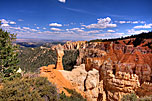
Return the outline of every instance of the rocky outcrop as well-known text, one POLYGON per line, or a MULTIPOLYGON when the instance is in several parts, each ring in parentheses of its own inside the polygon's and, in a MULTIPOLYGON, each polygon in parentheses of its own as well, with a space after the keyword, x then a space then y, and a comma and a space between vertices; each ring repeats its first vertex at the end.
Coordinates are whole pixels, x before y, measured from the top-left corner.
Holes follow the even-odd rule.
POLYGON ((56 46, 56 50, 55 48, 57 56, 56 69, 59 70, 64 70, 62 62, 62 58, 64 54, 64 51, 61 45, 60 44, 57 48, 56 46))
POLYGON ((109 101, 113 100, 117 101, 121 99, 123 95, 131 93, 135 93, 136 89, 139 87, 139 83, 138 76, 136 74, 132 74, 130 75, 129 73, 121 72, 117 72, 115 76, 113 73, 113 71, 109 70, 106 72, 106 76, 105 74, 103 82, 104 86, 103 84, 106 93, 107 95, 106 94, 106 99, 109 101))
MULTIPOLYGON (((68 41, 61 47, 65 50, 72 50, 85 49, 87 46, 87 41, 78 41, 74 42, 68 41)), ((55 50, 58 46, 59 48, 59 45, 55 45, 50 48, 53 50, 55 50)))
POLYGON ((141 71, 140 70, 141 67, 143 71, 139 73, 144 74, 142 78, 142 80, 147 81, 149 80, 150 83, 150 78, 147 76, 152 74, 151 73, 149 66, 145 65, 145 67, 144 68, 142 64, 140 68, 139 65, 135 65, 130 63, 128 66, 128 64, 124 65, 126 64, 117 65, 119 64, 114 64, 114 62, 108 58, 102 58, 104 57, 99 58, 86 58, 86 70, 88 71, 93 69, 94 68, 98 70, 99 72, 99 82, 103 82, 101 86, 101 91, 98 95, 98 101, 104 101, 102 100, 112 101, 116 101, 121 100, 122 96, 131 93, 135 93, 140 96, 147 96, 145 95, 140 95, 143 94, 145 91, 145 94, 150 95, 152 92, 151 88, 151 84, 145 86, 144 87, 145 83, 143 84, 140 79, 140 77, 137 71, 141 71), (133 67, 136 68, 135 72, 131 71, 135 69, 132 69, 133 67), (142 88, 150 89, 151 90, 146 90, 142 88), (123 65, 125 66, 122 66, 123 65), (127 68, 129 69, 126 69, 127 68))
POLYGON ((54 63, 53 65, 45 66, 41 67, 40 70, 40 76, 45 77, 47 77, 50 82, 54 84, 55 84, 59 91, 59 93, 62 93, 62 90, 67 96, 71 96, 70 95, 65 89, 66 88, 70 89, 74 89, 78 92, 83 96, 84 96, 84 93, 78 89, 77 88, 77 87, 71 84, 71 82, 64 77, 61 72, 60 72, 56 69, 54 69, 55 67, 54 63))
POLYGON ((75 66, 75 67, 72 71, 68 71, 60 70, 60 71, 64 77, 72 83, 72 85, 76 86, 80 91, 84 92, 85 96, 86 97, 88 101, 96 101, 98 97, 99 89, 101 88, 99 82, 99 74, 97 70, 93 69, 92 71, 88 72, 85 71, 85 66, 86 65, 82 64, 79 66, 75 66))
POLYGON ((77 59, 77 65, 79 65, 83 63, 85 63, 86 56, 87 57, 94 57, 98 58, 99 57, 103 57, 107 55, 107 53, 105 51, 97 49, 91 48, 87 49, 79 49, 79 55, 77 59))
POLYGON ((86 42, 87 41, 77 41, 75 42, 67 41, 66 44, 63 45, 63 47, 65 50, 69 50, 80 49, 85 49, 87 45, 86 42))
POLYGON ((149 96, 152 95, 152 83, 146 82, 145 82, 137 89, 136 94, 141 97, 147 95, 145 96, 149 96))
POLYGON ((88 100, 94 101, 98 100, 99 101, 119 101, 122 97, 123 95, 131 93, 135 93, 139 96, 143 96, 152 94, 151 86, 150 82, 152 82, 152 49, 148 46, 151 41, 152 40, 145 40, 139 45, 135 46, 135 38, 131 38, 133 39, 120 40, 113 42, 92 42, 88 43, 84 41, 74 42, 68 42, 62 46, 63 49, 68 50, 75 50, 73 49, 79 50, 79 56, 77 59, 77 65, 81 65, 80 66, 76 66, 71 72, 62 70, 61 69, 59 70, 66 79, 71 82, 72 85, 77 87, 79 90, 84 92, 88 100), (79 64, 85 63, 85 66, 79 64))

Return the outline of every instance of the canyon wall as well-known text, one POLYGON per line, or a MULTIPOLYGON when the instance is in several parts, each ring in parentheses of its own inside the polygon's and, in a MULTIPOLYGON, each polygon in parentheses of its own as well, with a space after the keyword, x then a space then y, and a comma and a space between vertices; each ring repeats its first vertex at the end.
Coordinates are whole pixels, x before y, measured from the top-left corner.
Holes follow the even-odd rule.
POLYGON ((89 43, 85 41, 72 42, 68 42, 62 46, 61 45, 53 46, 52 49, 62 49, 62 52, 57 51, 59 62, 57 62, 56 66, 57 67, 62 67, 62 56, 64 55, 63 50, 79 50, 79 56, 77 59, 77 66, 71 71, 65 71, 61 68, 58 69, 65 81, 69 82, 71 85, 76 87, 79 91, 83 92, 88 101, 120 101, 123 96, 124 95, 132 93, 136 93, 139 97, 148 95, 147 96, 152 94, 152 49, 147 46, 146 47, 147 43, 151 42, 151 40, 145 40, 144 43, 140 44, 137 47, 133 44, 135 39, 133 37, 132 39, 120 40, 116 42, 91 42, 89 43), (61 66, 57 66, 58 64, 61 66), (86 64, 84 65, 81 64, 86 64))
POLYGON ((97 57, 89 58, 91 57, 87 58, 86 59, 85 65, 86 64, 85 68, 87 71, 91 71, 93 69, 97 69, 99 72, 99 82, 103 82, 102 88, 103 90, 100 94, 99 92, 98 101, 108 100, 106 101, 116 101, 120 100, 123 96, 124 95, 131 93, 135 93, 139 96, 148 96, 152 94, 151 86, 152 87, 150 82, 152 81, 151 76, 151 69, 149 65, 148 64, 144 64, 126 63, 117 63, 113 62, 109 56, 107 55, 105 59, 105 57, 101 57, 95 58, 97 57), (146 84, 145 82, 146 80, 146 84))

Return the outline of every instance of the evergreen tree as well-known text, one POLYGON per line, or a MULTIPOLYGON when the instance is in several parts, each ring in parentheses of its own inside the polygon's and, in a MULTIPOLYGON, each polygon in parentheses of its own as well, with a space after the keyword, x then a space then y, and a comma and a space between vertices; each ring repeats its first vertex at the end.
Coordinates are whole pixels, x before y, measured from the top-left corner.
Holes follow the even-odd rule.
POLYGON ((17 45, 13 45, 12 41, 13 42, 16 38, 16 35, 14 34, 10 34, 9 32, 5 31, 4 32, 1 28, 0 31, 0 78, 12 80, 14 77, 18 76, 17 70, 20 68, 17 66, 18 62, 17 55, 17 47, 18 49, 17 45))

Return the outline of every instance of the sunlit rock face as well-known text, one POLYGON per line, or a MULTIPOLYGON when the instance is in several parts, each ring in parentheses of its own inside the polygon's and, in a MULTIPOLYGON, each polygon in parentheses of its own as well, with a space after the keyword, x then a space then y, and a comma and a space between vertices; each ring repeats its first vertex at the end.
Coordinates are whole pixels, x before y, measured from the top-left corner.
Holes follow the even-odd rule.
POLYGON ((151 73, 151 71, 149 65, 143 65, 145 64, 139 65, 141 64, 137 65, 132 63, 129 64, 128 62, 127 64, 123 63, 119 64, 120 65, 115 64, 110 60, 103 60, 101 63, 102 58, 97 58, 99 59, 93 58, 87 58, 86 61, 86 70, 89 71, 93 70, 93 68, 98 70, 99 72, 99 84, 101 84, 101 91, 103 91, 98 94, 98 101, 104 101, 102 100, 113 101, 111 100, 117 101, 121 99, 123 95, 125 95, 131 93, 135 93, 139 96, 146 96, 142 94, 145 92, 145 94, 150 95, 152 92, 150 83, 142 83, 145 81, 151 82, 151 77, 150 79, 151 73), (151 89, 149 90, 145 90, 142 88, 151 89), (141 75, 143 76, 140 76, 141 75), (101 82, 103 83, 100 83, 101 82))
MULTIPOLYGON (((119 40, 116 42, 93 42, 89 43, 81 41, 77 42, 68 42, 64 45, 60 47, 62 47, 62 49, 69 50, 79 50, 79 56, 77 59, 77 66, 71 71, 65 71, 61 69, 59 70, 67 81, 68 80, 73 85, 77 87, 80 91, 84 92, 85 96, 86 97, 88 101, 117 101, 121 100, 122 96, 131 93, 136 93, 140 98, 140 96, 144 96, 152 94, 151 86, 152 80, 152 49, 144 45, 146 45, 151 40, 146 40, 141 44, 137 46, 133 46, 133 42, 135 39, 128 39, 126 40, 119 40), (85 64, 86 65, 81 65, 81 64, 85 64)), ((57 47, 58 46, 54 46, 53 48, 57 47)), ((61 56, 63 55, 61 51, 61 56)))
MULTIPOLYGON (((91 57, 89 56, 85 58, 86 71, 91 71, 93 68, 98 70, 99 72, 99 82, 103 82, 101 88, 102 89, 100 93, 98 95, 98 99, 96 100, 101 101, 105 100, 110 101, 116 101, 121 100, 122 96, 131 93, 135 93, 139 96, 143 96, 150 95, 152 92, 151 88, 152 76, 152 71, 151 73, 152 65, 152 58, 151 49, 150 49, 147 51, 144 50, 146 49, 139 47, 133 47, 133 45, 120 45, 120 48, 119 45, 111 43, 112 44, 107 47, 108 51, 105 49, 106 54, 104 58, 102 57, 104 56, 98 57, 91 57), (146 90, 146 89, 150 89, 151 90, 146 90)), ((98 43, 96 45, 103 44, 105 43, 98 43)), ((104 46, 105 45, 101 45, 101 47, 99 48, 103 49, 102 46, 104 46)), ((94 46, 95 47, 98 49, 97 46, 94 46)), ((93 46, 94 45, 96 44, 94 42, 93 46)))
POLYGON ((99 89, 101 88, 99 82, 99 74, 97 70, 93 69, 92 71, 88 72, 85 71, 85 66, 86 65, 82 64, 79 66, 75 66, 75 67, 72 71, 68 71, 60 70, 60 71, 64 77, 72 83, 72 85, 75 85, 80 91, 84 92, 85 96, 88 100, 89 101, 96 101, 98 97, 99 89))
POLYGON ((87 45, 86 42, 87 41, 77 41, 75 42, 67 41, 66 44, 63 45, 63 47, 65 50, 69 50, 80 49, 85 49, 87 45))
POLYGON ((45 77, 47 77, 50 82, 54 84, 56 84, 54 85, 58 88, 58 92, 61 93, 62 93, 62 90, 67 96, 71 96, 67 91, 65 88, 72 89, 76 90, 76 91, 82 95, 84 98, 85 96, 83 92, 84 91, 82 91, 77 88, 78 87, 74 85, 67 79, 65 77, 59 70, 55 69, 55 65, 53 64, 51 65, 40 67, 40 76, 45 77))
POLYGON ((64 55, 64 50, 60 44, 59 46, 55 48, 57 56, 56 69, 59 70, 64 70, 62 62, 62 59, 64 55))

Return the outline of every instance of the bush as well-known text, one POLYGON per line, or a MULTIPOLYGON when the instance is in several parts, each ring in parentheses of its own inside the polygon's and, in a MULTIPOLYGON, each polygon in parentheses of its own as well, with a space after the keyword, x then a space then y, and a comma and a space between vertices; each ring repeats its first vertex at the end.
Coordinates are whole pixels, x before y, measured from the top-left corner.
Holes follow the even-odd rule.
POLYGON ((67 88, 63 88, 67 90, 70 95, 71 93, 71 96, 70 97, 66 96, 64 92, 63 91, 60 95, 60 100, 63 101, 86 101, 86 99, 85 99, 81 96, 82 95, 78 93, 74 90, 69 89, 67 88))
POLYGON ((137 101, 137 97, 136 94, 132 93, 133 94, 124 95, 122 99, 120 100, 123 101, 137 101))
POLYGON ((12 81, 6 81, 4 85, 3 89, 0 90, 0 101, 57 101, 59 98, 59 93, 58 95, 57 90, 55 86, 49 82, 46 78, 40 77, 28 78, 27 76, 26 78, 16 79, 12 81))
POLYGON ((23 76, 25 77, 19 78, 21 79, 17 78, 11 81, 6 80, 3 85, 3 87, 4 88, 0 89, 0 101, 86 101, 81 95, 74 90, 72 90, 65 88, 71 95, 70 97, 65 95, 65 94, 63 91, 60 95, 57 91, 57 88, 51 83, 47 80, 47 78, 40 77, 39 78, 37 74, 27 74, 23 76))
POLYGON ((151 96, 147 96, 139 98, 137 101, 152 101, 152 94, 151 96))
POLYGON ((120 100, 123 101, 152 101, 152 94, 151 96, 147 96, 139 98, 137 98, 136 94, 132 93, 133 94, 124 95, 122 99, 120 100))

